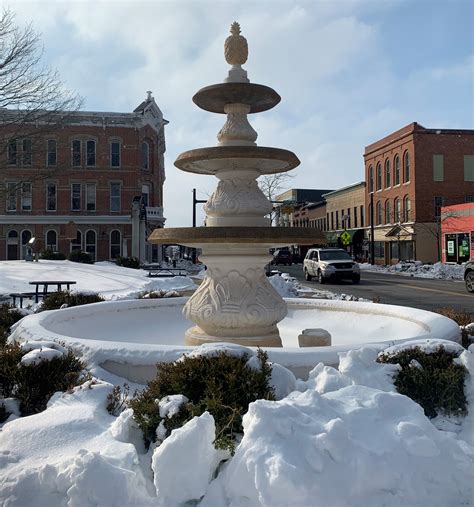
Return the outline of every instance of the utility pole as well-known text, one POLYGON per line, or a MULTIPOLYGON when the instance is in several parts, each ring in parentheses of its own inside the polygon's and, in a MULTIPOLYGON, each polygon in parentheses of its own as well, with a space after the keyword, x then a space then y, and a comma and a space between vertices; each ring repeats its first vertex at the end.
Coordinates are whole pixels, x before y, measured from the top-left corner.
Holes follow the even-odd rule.
POLYGON ((375 265, 374 254, 374 202, 374 194, 372 191, 370 194, 370 219, 371 223, 370 227, 371 233, 371 241, 370 245, 371 255, 371 265, 375 265))

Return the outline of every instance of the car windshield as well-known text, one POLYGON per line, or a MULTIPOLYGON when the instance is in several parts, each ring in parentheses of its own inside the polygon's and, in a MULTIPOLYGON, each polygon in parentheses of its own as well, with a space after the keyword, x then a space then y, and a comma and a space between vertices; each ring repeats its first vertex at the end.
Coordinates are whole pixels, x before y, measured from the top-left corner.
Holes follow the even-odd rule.
POLYGON ((320 260, 351 260, 351 258, 348 253, 342 250, 334 250, 332 251, 320 251, 320 260))

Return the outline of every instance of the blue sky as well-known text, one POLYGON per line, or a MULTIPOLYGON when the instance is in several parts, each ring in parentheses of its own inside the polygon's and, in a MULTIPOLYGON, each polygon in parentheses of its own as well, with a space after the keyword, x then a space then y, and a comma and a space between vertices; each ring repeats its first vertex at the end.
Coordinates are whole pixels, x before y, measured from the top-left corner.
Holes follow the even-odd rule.
POLYGON ((42 35, 45 63, 59 70, 65 84, 85 97, 85 110, 132 111, 150 89, 169 123, 166 130, 167 152, 166 156, 165 211, 168 226, 186 226, 191 224, 191 190, 196 186, 199 198, 207 198, 217 186, 216 178, 183 174, 172 163, 182 150, 217 144, 216 136, 224 121, 223 116, 200 111, 191 101, 192 95, 201 87, 221 81, 227 76, 227 65, 223 57, 223 45, 231 21, 238 20, 249 43, 249 59, 245 66, 251 81, 272 86, 282 97, 282 103, 270 111, 249 118, 259 135, 258 144, 294 150, 302 162, 287 186, 301 188, 337 188, 363 180, 363 152, 366 145, 413 121, 435 128, 474 128, 474 2, 470 0, 412 0, 252 1, 248 0, 208 2, 200 1, 63 1, 9 2, 19 24, 31 22, 42 35))

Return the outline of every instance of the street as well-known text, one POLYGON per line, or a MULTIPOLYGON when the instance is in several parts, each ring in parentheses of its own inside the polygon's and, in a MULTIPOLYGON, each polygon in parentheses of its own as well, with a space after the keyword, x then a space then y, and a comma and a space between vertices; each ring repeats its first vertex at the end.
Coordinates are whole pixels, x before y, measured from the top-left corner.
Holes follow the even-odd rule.
POLYGON ((400 275, 373 272, 361 270, 361 280, 359 285, 354 285, 349 281, 343 281, 329 282, 321 285, 316 281, 308 282, 304 280, 302 269, 302 263, 290 266, 275 266, 279 271, 288 273, 298 279, 302 284, 312 288, 327 290, 338 293, 343 293, 365 298, 371 300, 375 299, 381 303, 407 306, 415 308, 433 311, 442 307, 451 307, 457 310, 474 312, 474 294, 467 293, 464 282, 460 281, 417 278, 400 275))

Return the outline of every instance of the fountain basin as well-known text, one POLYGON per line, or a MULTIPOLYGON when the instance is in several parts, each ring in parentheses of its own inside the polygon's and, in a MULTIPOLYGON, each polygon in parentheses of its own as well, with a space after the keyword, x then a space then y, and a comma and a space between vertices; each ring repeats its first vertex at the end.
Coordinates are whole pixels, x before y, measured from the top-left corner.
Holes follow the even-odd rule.
MULTIPOLYGON (((21 320, 14 329, 11 339, 15 341, 36 340, 50 340, 61 341, 81 354, 88 364, 99 367, 134 382, 145 383, 156 374, 155 363, 162 361, 173 361, 193 348, 184 345, 184 334, 191 324, 181 313, 187 298, 117 300, 33 314, 21 320)), ((270 360, 289 368, 298 378, 306 378, 310 370, 319 362, 336 367, 339 361, 338 353, 367 345, 382 349, 394 343, 423 338, 443 339, 460 342, 460 328, 454 321, 435 313, 404 307, 371 303, 290 298, 285 300, 288 306, 288 315, 278 325, 284 348, 266 348, 270 360), (298 336, 304 329, 316 327, 325 329, 331 334, 333 346, 298 348, 298 336)))

